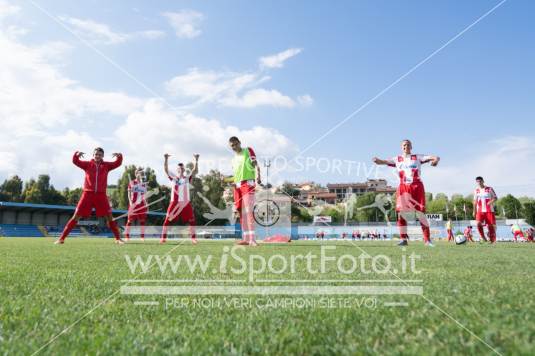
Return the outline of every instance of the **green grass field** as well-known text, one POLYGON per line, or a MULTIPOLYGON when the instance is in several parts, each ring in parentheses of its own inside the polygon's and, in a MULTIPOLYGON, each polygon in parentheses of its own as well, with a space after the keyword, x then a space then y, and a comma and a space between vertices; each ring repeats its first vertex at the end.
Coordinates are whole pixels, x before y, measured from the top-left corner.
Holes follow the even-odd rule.
MULTIPOLYGON (((248 306, 208 307, 166 307, 168 297, 188 301, 200 297, 140 296, 124 295, 117 292, 126 279, 224 279, 247 278, 227 272, 205 275, 185 271, 161 273, 155 268, 142 275, 132 275, 124 256, 171 255, 221 256, 224 248, 229 249, 231 243, 201 241, 197 246, 173 241, 164 246, 151 242, 117 246, 107 239, 68 239, 64 246, 54 246, 51 239, 0 238, 0 291, 0 354, 30 354, 35 352, 58 355, 77 354, 289 354, 494 354, 492 348, 502 354, 532 354, 535 349, 535 244, 513 244, 453 246, 440 241, 434 249, 426 248, 420 243, 414 243, 404 252, 391 242, 357 242, 357 247, 348 242, 323 242, 324 245, 336 246, 335 255, 367 253, 372 256, 379 254, 391 257, 393 261, 401 261, 401 255, 414 252, 422 257, 416 264, 420 274, 407 273, 402 279, 422 279, 423 295, 402 296, 398 295, 353 298, 375 298, 376 307, 353 306, 332 308, 318 307, 293 308, 248 306), (143 300, 159 301, 160 305, 144 306, 133 304, 143 300), (407 302, 406 306, 385 306, 384 302, 407 302)), ((333 279, 393 279, 393 275, 363 274, 342 275, 332 265, 320 276, 309 276, 302 264, 295 272, 282 275, 265 272, 257 278, 327 279, 329 285, 342 285, 333 279)), ((265 245, 240 252, 243 257, 253 254, 265 256, 319 253, 321 242, 295 242, 291 246, 265 245)), ((215 296, 212 300, 221 300, 227 296, 215 296)))

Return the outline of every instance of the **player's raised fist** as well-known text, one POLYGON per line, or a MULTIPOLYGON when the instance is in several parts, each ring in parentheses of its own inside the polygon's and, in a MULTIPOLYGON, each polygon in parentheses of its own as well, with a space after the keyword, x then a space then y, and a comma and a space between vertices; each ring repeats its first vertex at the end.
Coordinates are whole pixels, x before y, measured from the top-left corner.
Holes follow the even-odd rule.
POLYGON ((198 161, 199 157, 199 154, 194 154, 193 156, 195 161, 198 161))
POLYGON ((167 160, 170 156, 170 154, 166 153, 164 155, 165 160, 166 158, 167 160))
POLYGON ((80 158, 82 158, 83 157, 85 153, 83 152, 78 151, 77 153, 77 157, 80 158))
POLYGON ((112 157, 114 157, 114 158, 123 155, 120 153, 112 153, 112 157))
POLYGON ((380 160, 378 157, 375 157, 372 159, 374 163, 378 164, 380 160))

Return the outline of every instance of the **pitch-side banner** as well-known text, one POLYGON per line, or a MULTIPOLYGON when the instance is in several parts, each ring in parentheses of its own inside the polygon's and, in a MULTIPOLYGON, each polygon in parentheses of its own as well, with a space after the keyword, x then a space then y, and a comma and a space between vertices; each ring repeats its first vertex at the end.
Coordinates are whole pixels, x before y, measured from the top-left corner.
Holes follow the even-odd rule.
POLYGON ((443 214, 426 214, 427 219, 433 221, 443 221, 443 214))
POLYGON ((314 218, 313 222, 316 223, 331 223, 332 221, 332 217, 330 216, 314 216, 314 218))

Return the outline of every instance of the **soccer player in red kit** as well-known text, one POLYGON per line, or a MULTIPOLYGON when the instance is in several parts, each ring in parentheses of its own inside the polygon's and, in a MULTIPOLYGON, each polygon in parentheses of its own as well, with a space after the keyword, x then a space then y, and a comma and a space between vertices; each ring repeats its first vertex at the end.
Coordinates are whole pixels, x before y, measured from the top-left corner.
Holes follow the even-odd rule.
POLYGON ((464 231, 464 235, 467 241, 471 242, 475 242, 474 241, 472 237, 472 225, 471 227, 470 225, 466 227, 464 231))
POLYGON ((127 221, 125 231, 125 240, 129 242, 130 236, 130 227, 135 220, 139 222, 141 232, 140 237, 142 241, 144 241, 146 218, 147 220, 147 205, 146 196, 148 189, 147 184, 144 180, 144 173, 142 168, 138 168, 135 173, 135 178, 129 182, 128 189, 128 196, 129 204, 127 221))
POLYGON ((483 240, 487 241, 484 231, 483 225, 485 222, 488 227, 490 242, 495 244, 496 240, 496 219, 494 209, 494 205, 497 200, 497 196, 493 188, 485 185, 484 179, 479 175, 476 179, 477 187, 474 192, 474 198, 473 205, 474 217, 477 222, 477 228, 480 235, 483 240))
POLYGON ((73 228, 77 225, 80 218, 91 216, 92 209, 95 208, 96 213, 96 217, 105 217, 109 226, 115 237, 115 242, 119 244, 123 244, 117 224, 113 219, 112 212, 106 192, 107 186, 107 177, 109 172, 122 164, 123 156, 119 153, 113 153, 112 157, 117 158, 112 162, 103 161, 104 151, 101 147, 94 148, 93 157, 90 161, 82 161, 81 159, 85 154, 78 151, 74 153, 72 160, 74 164, 85 171, 85 177, 82 195, 73 216, 66 225, 59 239, 54 242, 57 244, 63 244, 66 238, 73 228))
POLYGON ((398 219, 397 223, 400 230, 400 246, 408 245, 407 223, 404 215, 416 212, 422 228, 424 243, 429 246, 434 246, 431 242, 429 224, 425 216, 425 191, 423 183, 421 179, 421 165, 427 163, 431 163, 431 166, 437 166, 440 159, 438 156, 415 154, 412 153, 412 144, 410 140, 403 140, 401 144, 402 154, 390 159, 384 160, 376 157, 372 160, 379 165, 386 165, 397 169, 400 182, 397 191, 396 211, 398 214, 398 219))
POLYGON ((190 174, 187 174, 183 163, 179 163, 177 167, 177 176, 170 173, 168 169, 168 159, 170 156, 167 152, 164 156, 164 170, 172 184, 172 192, 171 199, 163 226, 160 243, 165 243, 167 238, 167 231, 169 224, 177 220, 180 220, 189 225, 190 236, 193 244, 197 243, 195 232, 195 224, 196 222, 193 209, 190 200, 190 185, 193 179, 198 172, 198 162, 199 154, 194 154, 194 167, 190 174))

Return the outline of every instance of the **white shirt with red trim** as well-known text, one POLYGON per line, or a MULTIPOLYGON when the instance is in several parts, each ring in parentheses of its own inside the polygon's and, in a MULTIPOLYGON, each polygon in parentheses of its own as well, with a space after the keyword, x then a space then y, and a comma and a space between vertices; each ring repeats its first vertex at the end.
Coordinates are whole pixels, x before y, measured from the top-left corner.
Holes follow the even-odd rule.
POLYGON ((128 187, 128 189, 131 193, 131 199, 130 204, 136 206, 145 205, 147 204, 146 199, 146 194, 148 190, 147 183, 138 181, 139 180, 135 179, 131 181, 130 180, 128 187))
POLYGON ((190 184, 192 180, 192 175, 179 177, 170 175, 169 174, 169 178, 172 183, 172 189, 171 202, 174 202, 182 204, 186 204, 190 202, 190 184))
POLYGON ((389 166, 397 168, 400 184, 410 184, 416 182, 421 182, 421 165, 430 161, 432 157, 428 155, 416 154, 406 155, 408 156, 399 155, 387 161, 389 166))
POLYGON ((487 186, 483 188, 476 188, 474 194, 474 199, 476 202, 476 212, 486 213, 487 212, 494 212, 494 205, 490 203, 491 199, 496 199, 497 196, 493 188, 487 186))

